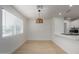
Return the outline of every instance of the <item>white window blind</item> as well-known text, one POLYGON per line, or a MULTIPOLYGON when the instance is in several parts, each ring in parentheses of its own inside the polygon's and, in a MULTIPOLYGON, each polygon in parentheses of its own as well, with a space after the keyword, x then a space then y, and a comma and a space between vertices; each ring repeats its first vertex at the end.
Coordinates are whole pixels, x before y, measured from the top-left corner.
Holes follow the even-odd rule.
POLYGON ((2 12, 2 34, 3 32, 2 36, 4 37, 9 36, 20 34, 24 33, 23 32, 23 21, 19 18, 7 11, 3 9, 2 12))

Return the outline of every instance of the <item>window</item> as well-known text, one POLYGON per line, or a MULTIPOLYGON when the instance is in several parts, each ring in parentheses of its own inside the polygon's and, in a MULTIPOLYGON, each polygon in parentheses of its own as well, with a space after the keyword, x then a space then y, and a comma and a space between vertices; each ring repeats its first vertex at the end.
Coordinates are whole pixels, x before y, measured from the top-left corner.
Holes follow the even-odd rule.
POLYGON ((3 34, 2 35, 3 37, 15 35, 23 33, 23 21, 9 12, 3 9, 2 12, 2 32, 3 34))

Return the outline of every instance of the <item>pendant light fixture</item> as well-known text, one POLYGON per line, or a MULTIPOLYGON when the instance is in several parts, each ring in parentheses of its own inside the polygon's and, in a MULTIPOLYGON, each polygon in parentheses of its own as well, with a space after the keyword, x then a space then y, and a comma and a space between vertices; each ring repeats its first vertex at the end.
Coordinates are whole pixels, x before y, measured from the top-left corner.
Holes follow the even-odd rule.
POLYGON ((36 20, 36 23, 43 23, 43 18, 41 16, 41 9, 44 7, 40 5, 38 7, 37 5, 38 17, 36 20))

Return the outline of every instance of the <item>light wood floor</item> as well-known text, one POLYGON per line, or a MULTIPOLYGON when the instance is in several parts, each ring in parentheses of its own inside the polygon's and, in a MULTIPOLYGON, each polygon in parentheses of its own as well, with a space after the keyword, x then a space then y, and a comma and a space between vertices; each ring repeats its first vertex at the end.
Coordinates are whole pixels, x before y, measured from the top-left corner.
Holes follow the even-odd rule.
POLYGON ((63 50, 59 47, 58 47, 54 42, 50 41, 45 40, 47 41, 39 40, 41 41, 35 40, 28 40, 28 41, 13 53, 18 54, 63 54, 67 53, 63 51, 65 50, 63 50))

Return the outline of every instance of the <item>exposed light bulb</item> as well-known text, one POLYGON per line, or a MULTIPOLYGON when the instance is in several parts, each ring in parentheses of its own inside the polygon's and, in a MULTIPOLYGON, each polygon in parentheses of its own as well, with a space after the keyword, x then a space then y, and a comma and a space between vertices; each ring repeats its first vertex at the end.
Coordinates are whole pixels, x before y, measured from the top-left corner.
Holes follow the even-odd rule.
POLYGON ((74 5, 69 5, 69 7, 72 7, 74 5))
POLYGON ((59 13, 59 15, 62 15, 62 13, 59 13))

